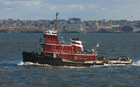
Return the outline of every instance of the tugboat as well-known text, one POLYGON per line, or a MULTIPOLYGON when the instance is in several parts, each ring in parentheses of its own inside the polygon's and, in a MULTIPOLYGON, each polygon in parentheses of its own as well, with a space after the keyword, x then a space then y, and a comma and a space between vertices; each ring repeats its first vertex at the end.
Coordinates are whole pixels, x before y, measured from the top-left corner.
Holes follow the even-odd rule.
POLYGON ((43 38, 42 40, 40 37, 39 41, 43 43, 41 43, 40 44, 42 48, 41 53, 30 52, 23 51, 22 53, 23 57, 23 62, 31 62, 41 64, 47 64, 55 66, 87 66, 87 67, 92 65, 96 65, 113 64, 132 64, 132 61, 128 58, 124 58, 122 59, 121 57, 114 59, 105 59, 105 57, 101 56, 102 57, 98 57, 96 52, 92 49, 92 51, 88 51, 84 50, 82 43, 79 38, 72 38, 71 43, 68 45, 65 44, 64 41, 60 41, 58 40, 57 31, 57 17, 59 13, 57 11, 56 16, 56 22, 55 29, 53 30, 48 30, 44 33, 43 34, 43 38), (41 41, 43 40, 43 42, 41 41))

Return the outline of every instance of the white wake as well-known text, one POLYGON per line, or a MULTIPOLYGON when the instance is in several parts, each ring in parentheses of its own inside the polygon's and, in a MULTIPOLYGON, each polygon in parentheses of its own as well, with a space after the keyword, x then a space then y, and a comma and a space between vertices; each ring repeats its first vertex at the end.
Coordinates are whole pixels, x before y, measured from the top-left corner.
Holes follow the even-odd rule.
MULTIPOLYGON (((41 64, 29 62, 27 62, 20 61, 16 63, 16 65, 21 66, 31 65, 40 66, 50 66, 52 65, 45 64, 41 64)), ((94 65, 89 67, 91 68, 95 67, 93 68, 97 67, 95 68, 100 67, 104 67, 117 66, 128 66, 124 64, 105 64, 103 65, 94 65)), ((68 68, 86 68, 88 67, 84 67, 80 66, 82 67, 69 66, 62 66, 60 67, 68 68)), ((140 60, 137 61, 132 63, 132 67, 133 66, 140 66, 140 60)), ((131 64, 129 64, 130 65, 131 67, 131 64)), ((61 66, 57 66, 59 67, 61 66)))
POLYGON ((140 60, 136 61, 138 62, 133 62, 132 65, 136 66, 140 66, 140 60))
POLYGON ((39 65, 44 66, 51 66, 47 64, 41 64, 30 62, 26 62, 20 61, 16 63, 18 64, 16 65, 20 66, 33 65, 38 65, 41 66, 39 65))

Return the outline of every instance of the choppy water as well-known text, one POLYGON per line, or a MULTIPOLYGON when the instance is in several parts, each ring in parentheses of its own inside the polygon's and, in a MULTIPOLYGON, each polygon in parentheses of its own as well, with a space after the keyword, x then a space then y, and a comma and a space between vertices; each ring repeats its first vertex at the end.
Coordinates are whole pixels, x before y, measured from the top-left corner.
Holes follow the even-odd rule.
POLYGON ((69 38, 74 37, 78 37, 83 41, 87 41, 87 43, 83 45, 85 49, 89 49, 90 51, 94 46, 95 48, 97 41, 100 45, 99 49, 98 47, 97 49, 99 57, 100 56, 104 56, 107 58, 116 58, 119 56, 127 56, 135 62, 131 65, 116 65, 118 66, 112 65, 96 66, 92 66, 88 68, 80 67, 68 67, 66 66, 62 67, 58 66, 54 66, 35 64, 28 62, 22 62, 22 56, 21 52, 26 50, 27 51, 35 51, 39 52, 40 47, 38 43, 38 39, 43 36, 42 35, 41 33, 21 33, 5 34, 1 33, 0 36, 0 86, 4 86, 8 87, 15 86, 24 87, 28 86, 33 87, 44 87, 48 86, 55 87, 139 87, 140 85, 140 34, 138 33, 89 33, 85 34, 69 33, 64 33, 60 35, 64 36, 64 40, 69 41, 70 41, 69 38))

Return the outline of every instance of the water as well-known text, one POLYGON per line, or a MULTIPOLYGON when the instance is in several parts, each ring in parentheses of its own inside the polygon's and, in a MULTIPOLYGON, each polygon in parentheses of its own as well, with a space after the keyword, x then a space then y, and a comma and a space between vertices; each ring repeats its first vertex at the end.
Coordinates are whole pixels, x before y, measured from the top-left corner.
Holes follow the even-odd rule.
POLYGON ((34 87, 47 87, 45 86, 54 87, 107 87, 139 87, 140 85, 140 53, 140 34, 138 33, 86 33, 88 34, 63 33, 60 35, 64 36, 64 40, 69 41, 70 41, 71 36, 75 37, 79 37, 81 41, 87 41, 87 43, 83 45, 85 49, 89 49, 90 51, 94 46, 95 48, 97 41, 100 45, 99 49, 98 47, 97 49, 99 57, 100 56, 104 56, 107 58, 116 58, 119 56, 127 56, 135 62, 131 65, 112 65, 96 66, 92 66, 88 68, 80 67, 74 67, 62 66, 64 67, 57 66, 53 66, 36 64, 29 62, 22 62, 22 51, 34 51, 38 52, 41 47, 38 43, 39 42, 39 38, 42 37, 42 33, 15 33, 9 34, 1 33, 0 36, 0 86, 4 86, 9 87, 14 86, 23 87, 27 86, 34 87))

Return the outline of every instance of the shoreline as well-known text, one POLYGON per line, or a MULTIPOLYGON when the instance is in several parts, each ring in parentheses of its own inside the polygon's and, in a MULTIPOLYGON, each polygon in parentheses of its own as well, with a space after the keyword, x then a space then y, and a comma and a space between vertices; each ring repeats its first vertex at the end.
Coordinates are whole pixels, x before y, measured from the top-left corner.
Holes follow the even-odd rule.
MULTIPOLYGON (((67 31, 64 31, 60 32, 57 33, 140 33, 140 31, 138 32, 99 32, 101 31, 93 32, 88 32, 74 31, 69 31, 65 32, 67 31)), ((0 33, 44 33, 45 31, 36 30, 32 31, 1 31, 0 29, 0 33)))

